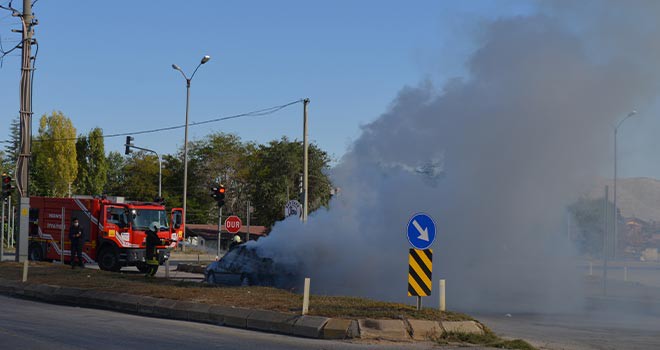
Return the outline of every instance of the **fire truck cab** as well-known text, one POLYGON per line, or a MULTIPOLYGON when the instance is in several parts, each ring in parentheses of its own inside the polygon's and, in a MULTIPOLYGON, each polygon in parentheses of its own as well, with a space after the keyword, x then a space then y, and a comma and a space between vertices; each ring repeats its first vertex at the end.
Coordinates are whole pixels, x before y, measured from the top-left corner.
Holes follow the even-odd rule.
POLYGON ((161 203, 153 203, 125 201, 123 197, 115 197, 97 198, 89 196, 76 196, 72 198, 31 197, 29 217, 29 259, 34 260, 44 260, 48 261, 59 260, 63 257, 65 262, 70 262, 71 256, 69 234, 69 228, 73 219, 77 218, 84 231, 82 255, 86 263, 97 262, 101 270, 118 271, 125 266, 135 266, 141 271, 146 271, 145 253, 146 231, 151 222, 160 222, 160 229, 158 235, 166 245, 158 246, 160 264, 169 258, 168 248, 175 248, 183 236, 184 226, 182 220, 182 208, 174 208, 169 213, 161 203))

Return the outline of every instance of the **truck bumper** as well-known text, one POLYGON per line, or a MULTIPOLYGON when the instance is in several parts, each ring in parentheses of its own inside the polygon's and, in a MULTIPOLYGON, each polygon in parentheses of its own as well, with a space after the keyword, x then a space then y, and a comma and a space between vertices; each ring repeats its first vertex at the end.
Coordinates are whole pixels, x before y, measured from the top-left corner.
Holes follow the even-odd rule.
MULTIPOLYGON (((139 262, 146 262, 146 255, 144 249, 131 249, 120 252, 119 257, 121 263, 125 266, 135 266, 139 262)), ((162 264, 169 259, 170 255, 169 251, 165 249, 158 250, 158 255, 159 263, 162 264)))

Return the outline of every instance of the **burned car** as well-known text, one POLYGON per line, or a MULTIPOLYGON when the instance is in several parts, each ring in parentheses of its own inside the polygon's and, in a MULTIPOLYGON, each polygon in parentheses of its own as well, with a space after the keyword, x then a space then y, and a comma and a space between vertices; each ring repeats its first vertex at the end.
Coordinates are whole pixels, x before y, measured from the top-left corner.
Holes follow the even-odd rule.
POLYGON ((270 258, 261 256, 253 245, 239 245, 228 252, 218 261, 213 262, 207 266, 204 272, 204 280, 210 284, 214 284, 232 286, 267 286, 288 289, 295 288, 298 282, 296 276, 295 269, 277 264, 270 258))

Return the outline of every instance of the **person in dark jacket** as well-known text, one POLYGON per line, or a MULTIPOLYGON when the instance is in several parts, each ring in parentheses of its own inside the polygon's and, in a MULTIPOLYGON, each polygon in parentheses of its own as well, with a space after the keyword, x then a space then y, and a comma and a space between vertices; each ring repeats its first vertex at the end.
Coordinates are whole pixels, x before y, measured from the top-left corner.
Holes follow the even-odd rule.
POLYGON ((159 263, 158 259, 157 246, 162 244, 161 240, 157 234, 160 228, 160 224, 157 222, 152 222, 146 232, 146 251, 145 253, 147 268, 146 276, 150 277, 155 275, 158 269, 159 263))
POLYGON ((84 236, 83 228, 81 227, 77 218, 73 218, 69 233, 69 237, 71 244, 70 250, 71 252, 71 268, 74 269, 75 267, 75 258, 77 255, 79 266, 84 268, 84 265, 82 257, 82 247, 84 236))

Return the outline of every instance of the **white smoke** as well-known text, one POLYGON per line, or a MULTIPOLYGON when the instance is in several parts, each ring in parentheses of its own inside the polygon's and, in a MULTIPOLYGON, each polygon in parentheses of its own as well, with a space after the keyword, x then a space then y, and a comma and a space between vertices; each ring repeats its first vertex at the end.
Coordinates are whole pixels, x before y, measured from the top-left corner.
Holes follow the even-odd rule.
POLYGON ((488 310, 558 310, 559 305, 574 307, 582 294, 579 278, 571 262, 572 249, 562 237, 564 224, 562 217, 565 208, 608 163, 612 122, 633 108, 643 109, 651 104, 658 94, 659 54, 656 23, 660 10, 657 2, 637 2, 634 8, 625 2, 578 3, 558 2, 544 3, 538 14, 501 19, 484 24, 479 47, 466 64, 469 76, 450 80, 439 92, 429 82, 403 88, 386 113, 364 128, 362 134, 333 171, 333 180, 342 190, 327 209, 314 212, 306 225, 292 218, 276 224, 271 235, 255 244, 261 253, 298 268, 312 278, 315 293, 360 295, 392 300, 405 300, 407 285, 407 262, 408 244, 405 234, 409 215, 422 211, 431 214, 438 226, 438 237, 434 245, 434 281, 445 277, 453 308, 488 310), (616 31, 612 28, 614 18, 619 21, 616 31))

